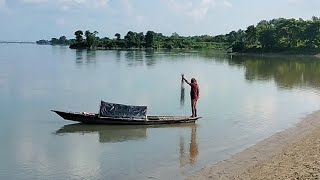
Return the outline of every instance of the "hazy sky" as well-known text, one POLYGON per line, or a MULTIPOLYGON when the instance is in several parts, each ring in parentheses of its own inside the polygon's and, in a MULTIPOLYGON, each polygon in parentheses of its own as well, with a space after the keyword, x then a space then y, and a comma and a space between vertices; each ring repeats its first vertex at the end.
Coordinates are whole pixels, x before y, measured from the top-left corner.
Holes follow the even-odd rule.
POLYGON ((279 17, 290 18, 298 18, 309 19, 313 16, 320 17, 320 0, 0 0, 0 40, 20 40, 33 41, 41 39, 51 39, 51 37, 59 37, 63 35, 73 39, 75 30, 82 30, 99 31, 98 37, 113 37, 116 32, 120 33, 123 37, 129 30, 137 32, 144 32, 151 30, 162 33, 165 35, 170 35, 174 32, 184 36, 205 34, 212 35, 225 34, 233 30, 244 29, 250 25, 255 25, 261 20, 268 20, 279 17))

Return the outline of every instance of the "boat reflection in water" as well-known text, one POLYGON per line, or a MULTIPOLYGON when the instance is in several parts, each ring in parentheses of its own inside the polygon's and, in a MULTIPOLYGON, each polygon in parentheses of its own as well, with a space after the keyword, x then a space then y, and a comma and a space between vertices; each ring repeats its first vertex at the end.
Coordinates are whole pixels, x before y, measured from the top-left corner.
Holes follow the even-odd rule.
POLYGON ((180 168, 188 164, 194 164, 197 160, 199 152, 198 151, 198 147, 196 133, 197 125, 194 123, 177 124, 157 125, 110 125, 90 125, 78 123, 79 124, 72 124, 66 125, 61 128, 54 133, 58 135, 63 135, 71 133, 82 134, 99 134, 99 142, 104 143, 111 143, 133 141, 139 141, 147 139, 147 131, 152 129, 159 128, 181 128, 189 130, 191 132, 189 144, 189 148, 185 146, 185 137, 181 135, 179 141, 180 141, 179 145, 179 149, 180 155, 179 154, 180 168), (185 151, 189 151, 188 155, 185 151))
POLYGON ((147 128, 144 128, 140 126, 130 125, 123 125, 119 126, 115 125, 114 126, 102 125, 90 125, 79 123, 77 124, 71 124, 63 126, 63 127, 56 131, 56 135, 57 134, 61 135, 69 133, 88 134, 98 134, 99 136, 99 142, 104 143, 110 143, 127 141, 134 140, 142 140, 147 138, 147 128))

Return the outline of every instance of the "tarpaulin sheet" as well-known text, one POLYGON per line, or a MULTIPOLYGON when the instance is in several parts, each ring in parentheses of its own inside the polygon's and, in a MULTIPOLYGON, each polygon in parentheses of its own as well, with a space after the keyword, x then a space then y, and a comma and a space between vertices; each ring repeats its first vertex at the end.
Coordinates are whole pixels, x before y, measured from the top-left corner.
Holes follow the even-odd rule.
POLYGON ((126 118, 138 120, 146 120, 147 106, 136 106, 120 104, 104 102, 105 101, 101 101, 100 109, 99 112, 99 116, 102 117, 124 118, 126 118))

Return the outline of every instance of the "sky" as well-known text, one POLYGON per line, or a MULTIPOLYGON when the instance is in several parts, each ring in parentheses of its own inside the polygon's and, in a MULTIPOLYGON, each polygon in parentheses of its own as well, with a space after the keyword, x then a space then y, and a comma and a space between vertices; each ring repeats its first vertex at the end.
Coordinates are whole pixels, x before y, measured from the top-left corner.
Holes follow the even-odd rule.
POLYGON ((74 37, 74 31, 81 30, 99 31, 98 37, 114 38, 115 33, 120 33, 123 37, 128 31, 141 32, 147 33, 148 29, 168 36, 175 32, 182 36, 204 35, 204 34, 213 36, 221 34, 226 34, 234 30, 245 29, 250 25, 255 25, 262 20, 269 20, 280 17, 287 18, 302 18, 306 20, 314 16, 320 17, 320 0, 0 0, 0 41, 34 41, 42 39, 50 40, 53 37, 65 36, 69 39, 74 37))

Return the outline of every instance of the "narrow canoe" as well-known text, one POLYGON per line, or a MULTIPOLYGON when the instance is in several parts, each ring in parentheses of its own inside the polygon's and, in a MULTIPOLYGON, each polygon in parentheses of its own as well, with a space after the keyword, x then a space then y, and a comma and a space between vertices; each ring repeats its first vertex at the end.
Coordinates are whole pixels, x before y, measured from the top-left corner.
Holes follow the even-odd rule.
POLYGON ((200 118, 202 117, 177 116, 147 116, 146 120, 137 119, 125 118, 103 117, 99 117, 98 114, 93 113, 89 113, 71 112, 67 112, 54 110, 50 110, 56 113, 64 119, 66 120, 75 121, 87 124, 103 124, 124 125, 145 125, 166 124, 188 123, 194 122, 200 118))

